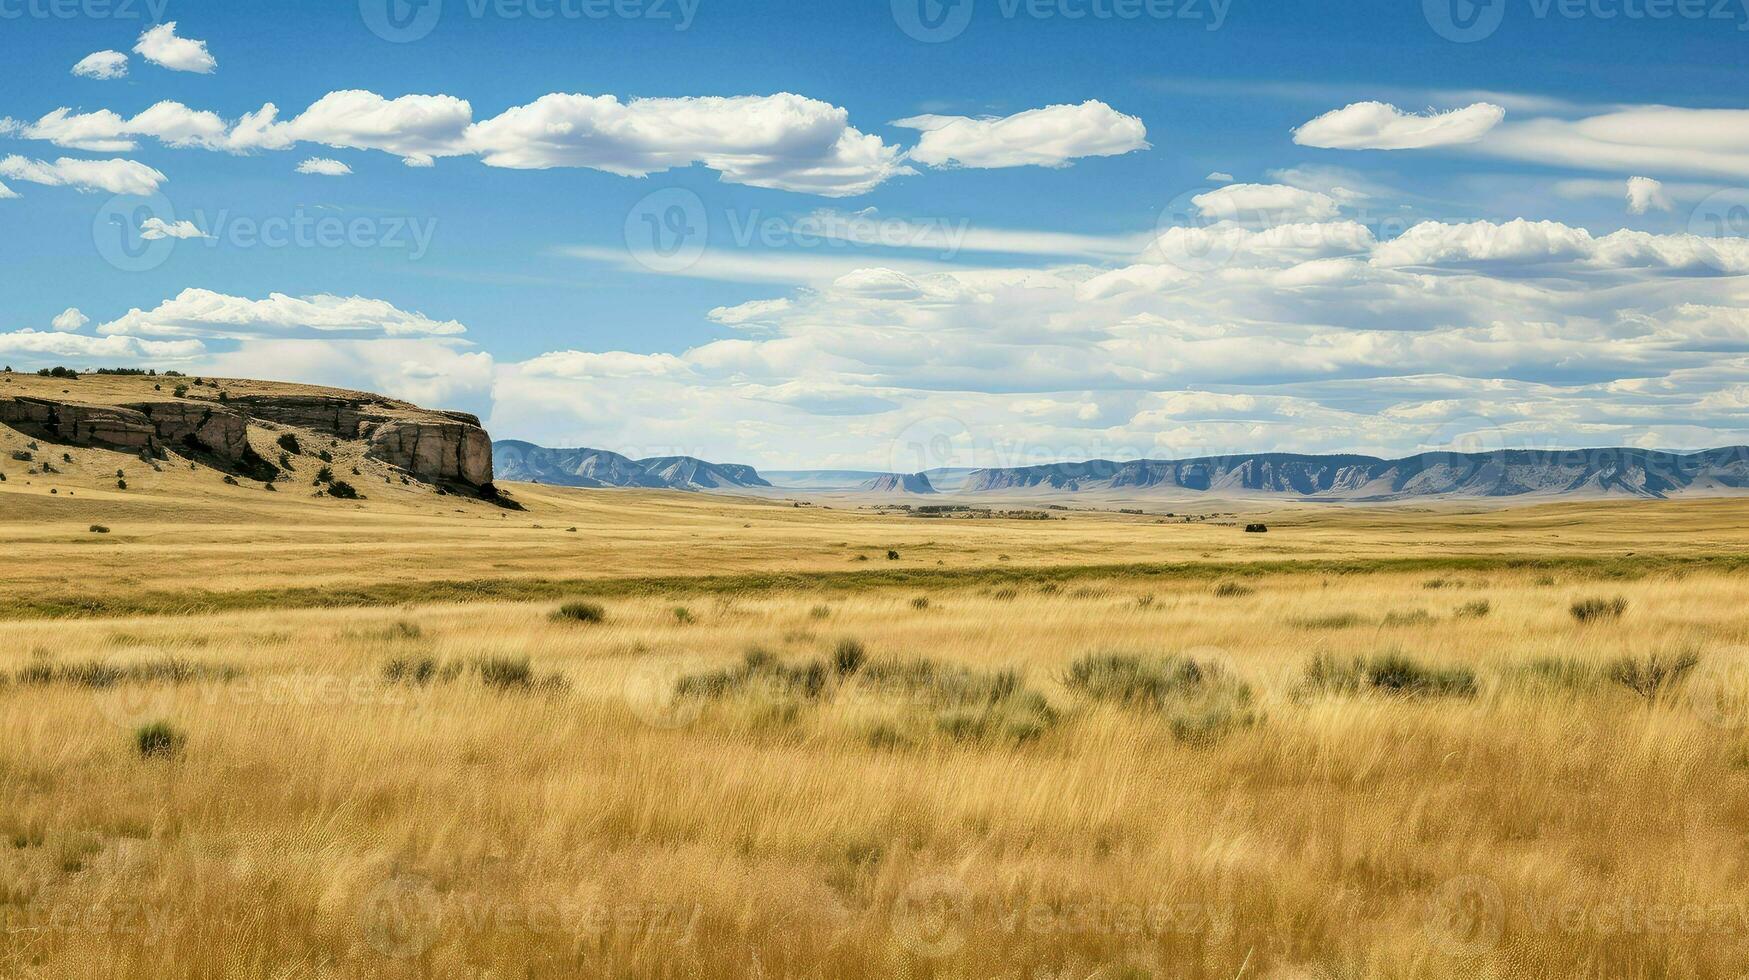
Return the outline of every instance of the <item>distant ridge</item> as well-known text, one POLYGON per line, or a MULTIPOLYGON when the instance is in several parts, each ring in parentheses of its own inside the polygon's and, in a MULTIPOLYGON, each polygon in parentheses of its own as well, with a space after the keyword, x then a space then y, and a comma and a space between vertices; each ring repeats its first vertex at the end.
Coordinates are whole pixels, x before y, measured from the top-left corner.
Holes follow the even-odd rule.
POLYGON ((883 474, 860 484, 858 489, 867 492, 921 494, 936 494, 937 492, 926 473, 914 474, 883 474))
POLYGON ((1105 460, 977 470, 966 477, 964 492, 1028 490, 1083 491, 1171 491, 1273 494, 1337 500, 1370 501, 1438 497, 1495 498, 1527 495, 1660 498, 1693 493, 1725 493, 1749 489, 1749 447, 1738 446, 1685 454, 1626 448, 1575 450, 1502 450, 1484 453, 1432 452, 1391 460, 1361 455, 1247 454, 1179 460, 1105 460))
POLYGON ((589 488, 634 488, 699 490, 771 487, 752 466, 717 464, 685 456, 655 457, 635 460, 611 451, 591 449, 551 449, 515 439, 492 442, 494 464, 500 479, 589 488))

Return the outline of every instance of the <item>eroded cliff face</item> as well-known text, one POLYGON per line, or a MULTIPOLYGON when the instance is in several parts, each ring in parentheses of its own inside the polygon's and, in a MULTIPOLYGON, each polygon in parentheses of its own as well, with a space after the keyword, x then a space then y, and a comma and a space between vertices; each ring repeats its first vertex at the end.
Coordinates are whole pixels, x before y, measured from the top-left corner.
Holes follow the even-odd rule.
POLYGON ((427 412, 404 404, 318 395, 256 395, 233 398, 223 403, 182 399, 104 406, 32 396, 0 396, 0 423, 47 441, 139 454, 162 455, 166 449, 209 454, 230 467, 249 463, 248 424, 254 420, 308 429, 341 439, 367 441, 367 455, 397 467, 420 481, 494 496, 491 440, 476 416, 458 412, 427 412))

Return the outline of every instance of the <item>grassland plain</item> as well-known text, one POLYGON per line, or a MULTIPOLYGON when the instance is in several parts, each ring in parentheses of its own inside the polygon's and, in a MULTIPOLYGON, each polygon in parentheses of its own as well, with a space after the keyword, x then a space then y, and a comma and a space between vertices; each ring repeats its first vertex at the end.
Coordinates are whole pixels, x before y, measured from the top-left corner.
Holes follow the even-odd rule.
POLYGON ((850 977, 1737 977, 1749 971, 1749 674, 1743 555, 1749 552, 1749 504, 1734 500, 1561 504, 1520 510, 1223 506, 1209 522, 1075 512, 1062 521, 939 520, 711 497, 510 487, 526 512, 388 486, 361 503, 268 493, 173 468, 124 492, 78 475, 23 476, 0 459, 0 950, 0 977, 850 977))

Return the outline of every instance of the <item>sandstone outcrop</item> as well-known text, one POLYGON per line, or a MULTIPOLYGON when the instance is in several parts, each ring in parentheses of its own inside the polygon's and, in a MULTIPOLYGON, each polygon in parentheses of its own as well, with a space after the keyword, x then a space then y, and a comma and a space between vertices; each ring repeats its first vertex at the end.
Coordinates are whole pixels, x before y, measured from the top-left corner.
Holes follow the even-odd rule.
POLYGON ((426 411, 405 403, 363 396, 357 398, 311 394, 239 395, 219 404, 209 400, 183 399, 112 405, 98 405, 31 396, 0 397, 0 423, 49 441, 135 453, 162 454, 166 448, 209 454, 228 466, 246 468, 259 463, 248 443, 248 426, 252 420, 306 429, 345 440, 364 440, 367 455, 399 468, 420 481, 494 497, 492 442, 476 416, 463 412, 426 411))
POLYGON ((0 398, 0 422, 31 436, 61 443, 102 448, 131 453, 160 452, 156 430, 150 418, 136 410, 123 407, 95 405, 30 397, 0 398))

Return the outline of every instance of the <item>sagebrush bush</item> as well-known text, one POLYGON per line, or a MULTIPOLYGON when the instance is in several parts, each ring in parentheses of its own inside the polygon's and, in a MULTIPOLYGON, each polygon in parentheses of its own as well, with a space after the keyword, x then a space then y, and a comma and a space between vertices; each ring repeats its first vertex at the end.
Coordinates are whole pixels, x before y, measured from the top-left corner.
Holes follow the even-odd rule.
POLYGON ((1681 682, 1699 663, 1699 657, 1693 650, 1684 650, 1673 653, 1653 653, 1641 657, 1623 656, 1612 661, 1605 667, 1605 676, 1649 702, 1654 701, 1663 693, 1681 682))
POLYGON ((186 736, 167 722, 158 721, 139 726, 134 733, 134 741, 137 752, 143 758, 168 757, 179 754, 186 743, 186 736))
POLYGON ((859 641, 852 639, 845 639, 838 642, 834 650, 833 665, 839 676, 843 677, 855 674, 861 669, 867 659, 865 649, 859 641))
POLYGON ((286 452, 293 454, 301 454, 302 452, 299 440, 295 434, 290 432, 285 432, 278 436, 277 442, 278 446, 286 452))
POLYGON ((1364 618, 1354 613, 1336 613, 1319 616, 1305 617, 1293 617, 1288 620, 1289 625, 1300 629, 1333 630, 1350 628, 1361 625, 1365 622, 1364 618))
POLYGON ((603 606, 597 603, 582 601, 571 601, 562 605, 552 615, 553 621, 595 624, 605 622, 606 612, 603 606))
POLYGON ((1436 620, 1431 614, 1424 610, 1409 610, 1405 611, 1394 611, 1387 613, 1383 620, 1383 625, 1387 627, 1401 627, 1425 625, 1432 624, 1436 620))
POLYGON ((1596 597, 1575 601, 1570 608, 1570 615, 1580 623, 1587 623, 1620 619, 1626 611, 1628 603, 1624 597, 1618 596, 1611 599, 1596 597))
POLYGON ((1424 665, 1401 653, 1395 651, 1343 660, 1327 655, 1316 656, 1305 669, 1303 688, 1311 693, 1348 694, 1372 692, 1410 696, 1450 697, 1473 697, 1478 689, 1474 672, 1464 667, 1432 667, 1424 665))
POLYGON ((499 689, 526 688, 534 684, 534 675, 529 658, 498 655, 477 657, 472 664, 481 682, 490 687, 499 689))
POLYGON ((1224 581, 1214 586, 1213 593, 1216 597, 1240 597, 1252 595, 1255 591, 1252 587, 1233 581, 1224 581))
POLYGON ((1454 617, 1462 619, 1486 618, 1492 611, 1491 603, 1486 598, 1465 603, 1457 608, 1454 612, 1454 617))
POLYGON ((1174 656, 1150 658, 1118 653, 1086 655, 1072 663, 1063 679, 1064 685, 1072 691, 1094 699, 1132 705, 1139 704, 1158 707, 1201 686, 1206 678, 1204 666, 1189 658, 1174 656))

